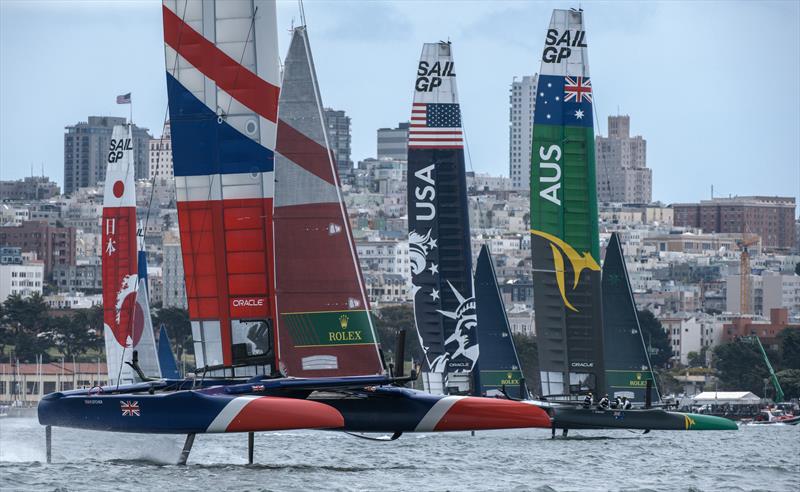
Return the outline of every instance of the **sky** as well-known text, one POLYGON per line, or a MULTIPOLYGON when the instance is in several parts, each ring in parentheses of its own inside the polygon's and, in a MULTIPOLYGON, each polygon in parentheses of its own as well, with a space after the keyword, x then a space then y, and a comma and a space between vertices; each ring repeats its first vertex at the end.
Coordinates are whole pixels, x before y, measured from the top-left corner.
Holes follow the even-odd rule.
MULTIPOLYGON (((600 127, 595 131, 605 135, 607 115, 630 114, 632 133, 647 139, 647 164, 653 171, 653 199, 669 203, 708 199, 713 185, 716 196, 768 194, 800 197, 800 2, 791 0, 767 2, 722 1, 614 2, 583 2, 595 105, 600 127)), ((468 170, 508 176, 509 90, 513 78, 536 73, 552 9, 576 6, 565 2, 479 1, 337 1, 305 0, 305 14, 324 105, 346 111, 352 120, 352 160, 356 161, 376 155, 376 129, 408 120, 417 63, 423 42, 451 40, 458 74, 459 94, 469 151, 468 170)), ((16 179, 41 172, 63 183, 63 127, 85 120, 90 115, 128 115, 128 107, 115 105, 115 95, 133 92, 133 121, 159 137, 167 108, 160 1, 74 1, 0 0, 0 179, 16 179)), ((297 1, 278 1, 279 44, 282 57, 288 47, 291 26, 299 24, 297 1)))

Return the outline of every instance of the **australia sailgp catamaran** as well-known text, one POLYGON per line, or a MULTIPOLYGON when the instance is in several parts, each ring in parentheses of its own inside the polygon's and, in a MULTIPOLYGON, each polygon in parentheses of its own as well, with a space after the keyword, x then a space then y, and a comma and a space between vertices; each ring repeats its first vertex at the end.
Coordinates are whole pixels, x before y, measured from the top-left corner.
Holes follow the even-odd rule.
POLYGON ((387 376, 378 348, 332 154, 325 132, 320 94, 305 25, 294 30, 280 85, 275 2, 266 0, 230 2, 165 0, 163 8, 167 81, 182 252, 197 371, 196 378, 145 380, 131 384, 48 394, 37 409, 41 425, 62 426, 111 431, 187 434, 181 462, 185 463, 196 433, 248 432, 252 460, 253 432, 299 428, 395 433, 551 426, 549 416, 538 407, 514 401, 474 397, 434 395, 402 387, 408 379, 387 376))
MULTIPOLYGON (((645 394, 655 385, 639 327, 618 237, 612 236, 601 278, 595 172, 592 87, 588 66, 586 33, 581 10, 554 10, 546 36, 537 88, 531 155, 531 239, 534 276, 534 300, 542 396, 570 401, 590 392, 599 395, 606 392, 638 398, 649 404, 653 395, 645 394)), ((732 422, 705 416, 673 413, 658 409, 613 411, 563 405, 549 405, 553 420, 553 429, 618 427, 645 429, 736 429, 732 422)))

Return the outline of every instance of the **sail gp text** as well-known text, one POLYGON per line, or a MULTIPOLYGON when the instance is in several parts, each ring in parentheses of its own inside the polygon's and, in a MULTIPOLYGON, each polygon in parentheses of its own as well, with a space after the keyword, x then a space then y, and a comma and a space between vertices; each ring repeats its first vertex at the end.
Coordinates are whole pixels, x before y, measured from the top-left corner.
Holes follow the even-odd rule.
POLYGON ((570 57, 572 53, 572 48, 583 48, 587 47, 585 40, 585 31, 579 30, 566 30, 562 33, 556 29, 548 29, 544 50, 542 56, 543 63, 560 63, 561 61, 570 57))
POLYGON ((107 161, 107 162, 111 163, 120 160, 123 156, 125 150, 133 150, 132 143, 130 138, 126 138, 124 139, 118 139, 120 140, 111 139, 107 161))
POLYGON ((419 63, 415 88, 417 92, 431 92, 438 87, 442 85, 442 77, 455 77, 454 68, 454 62, 448 60, 443 64, 437 61, 432 65, 425 61, 420 61, 419 63))

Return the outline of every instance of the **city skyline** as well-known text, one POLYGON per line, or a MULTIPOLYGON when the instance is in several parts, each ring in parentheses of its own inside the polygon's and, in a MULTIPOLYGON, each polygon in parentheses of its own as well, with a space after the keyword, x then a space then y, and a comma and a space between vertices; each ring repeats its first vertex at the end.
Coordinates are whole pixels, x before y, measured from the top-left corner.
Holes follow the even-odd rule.
MULTIPOLYGON (((635 5, 624 3, 589 4, 585 7, 599 135, 604 135, 607 114, 630 114, 634 122, 631 132, 648 139, 648 165, 653 171, 653 198, 667 203, 708 199, 712 184, 717 195, 779 195, 800 197, 800 115, 800 60, 800 40, 796 28, 800 7, 791 1, 766 4, 687 3, 635 5), (756 95, 766 72, 789 86, 772 99, 756 95)), ((352 118, 352 161, 376 156, 376 130, 408 120, 417 58, 423 42, 449 38, 453 43, 469 152, 467 170, 508 176, 508 89, 513 78, 534 74, 551 9, 565 6, 563 2, 527 4, 515 2, 469 3, 459 8, 459 19, 451 19, 452 4, 435 2, 423 13, 408 3, 307 2, 305 9, 325 106, 344 111, 352 118)), ((66 3, 9 1, 0 4, 1 50, 0 73, 0 179, 17 179, 42 170, 63 186, 63 129, 92 115, 127 116, 129 107, 115 105, 115 95, 132 92, 134 122, 160 136, 166 105, 160 10, 158 2, 66 3)), ((279 2, 279 25, 286 28, 300 23, 295 2, 279 2)), ((279 39, 282 56, 288 45, 288 35, 279 39)))

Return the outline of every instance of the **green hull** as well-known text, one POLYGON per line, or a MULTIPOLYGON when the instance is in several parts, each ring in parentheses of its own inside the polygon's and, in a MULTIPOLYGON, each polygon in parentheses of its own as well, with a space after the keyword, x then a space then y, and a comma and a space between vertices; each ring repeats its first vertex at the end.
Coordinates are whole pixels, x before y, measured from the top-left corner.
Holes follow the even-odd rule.
POLYGON ((625 429, 648 430, 737 430, 738 426, 734 421, 720 417, 687 413, 673 412, 657 409, 605 410, 570 407, 551 407, 554 428, 561 429, 625 429))

